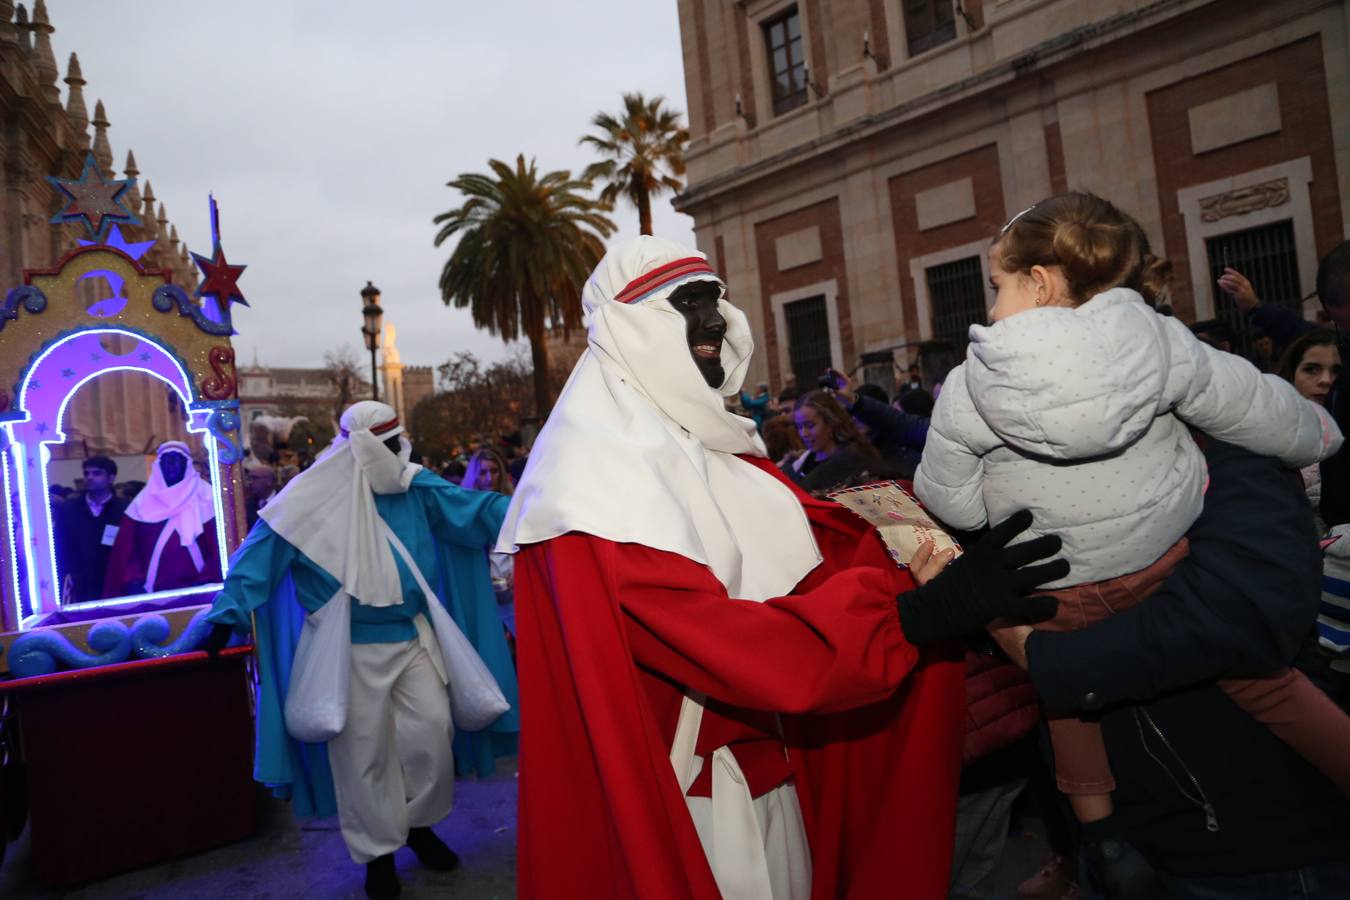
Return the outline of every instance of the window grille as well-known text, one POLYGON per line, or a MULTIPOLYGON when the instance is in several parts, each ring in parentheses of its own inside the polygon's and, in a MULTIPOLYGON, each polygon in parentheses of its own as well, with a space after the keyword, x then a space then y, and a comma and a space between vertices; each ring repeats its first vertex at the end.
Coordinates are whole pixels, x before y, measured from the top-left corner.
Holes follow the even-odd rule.
POLYGON ((968 329, 971 324, 984 324, 987 319, 987 290, 979 257, 973 256, 952 262, 927 268, 925 273, 928 287, 932 317, 932 331, 934 339, 949 341, 964 355, 964 349, 968 342, 968 329))
POLYGON ((822 295, 784 304, 784 316, 787 329, 790 368, 796 376, 799 387, 804 392, 814 388, 820 375, 833 364, 830 343, 830 333, 826 301, 822 295))
POLYGON ((1237 335, 1237 345, 1232 349, 1244 355, 1250 354, 1250 326, 1246 315, 1236 307, 1231 296, 1217 286, 1216 282, 1227 265, 1248 278, 1261 301, 1301 311, 1303 293, 1300 284, 1292 221, 1286 220, 1207 239, 1206 244, 1212 290, 1215 297, 1216 317, 1233 328, 1237 335))

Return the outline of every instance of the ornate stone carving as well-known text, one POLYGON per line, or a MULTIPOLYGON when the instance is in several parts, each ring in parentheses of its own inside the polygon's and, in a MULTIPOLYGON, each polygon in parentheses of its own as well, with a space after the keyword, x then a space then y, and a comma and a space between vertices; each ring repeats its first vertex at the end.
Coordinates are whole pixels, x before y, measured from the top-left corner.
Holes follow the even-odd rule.
POLYGON ((1285 177, 1242 188, 1205 198, 1200 199, 1201 218, 1202 222, 1215 222, 1231 216, 1241 215, 1258 210, 1282 205, 1290 201, 1289 179, 1285 177))

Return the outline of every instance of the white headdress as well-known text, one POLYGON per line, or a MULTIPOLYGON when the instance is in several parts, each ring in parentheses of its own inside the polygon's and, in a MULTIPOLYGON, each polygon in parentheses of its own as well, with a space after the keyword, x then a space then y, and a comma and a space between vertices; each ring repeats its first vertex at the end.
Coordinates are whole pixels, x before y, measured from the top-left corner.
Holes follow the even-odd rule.
POLYGON ((739 392, 754 347, 745 314, 722 298, 718 308, 728 325, 721 352, 725 380, 718 391, 708 387, 688 348, 685 319, 667 300, 678 285, 699 280, 722 283, 701 254, 664 239, 646 236, 612 247, 591 276, 582 294, 589 321, 588 345, 538 437, 502 528, 497 550, 507 552, 572 531, 673 552, 708 566, 733 598, 759 600, 786 594, 822 560, 804 512, 789 487, 736 455, 765 456, 753 421, 727 412, 721 397, 739 392))
POLYGON ((214 499, 211 485, 201 478, 193 464, 190 449, 183 442, 169 441, 159 445, 149 481, 127 507, 124 514, 133 520, 148 523, 166 523, 160 532, 147 567, 145 585, 147 592, 155 589, 163 552, 171 535, 176 534, 198 572, 202 571, 205 561, 196 542, 214 516, 214 499), (162 469, 162 460, 168 454, 180 454, 184 457, 185 469, 182 479, 172 485, 167 484, 162 469))
POLYGON ((168 441, 159 446, 148 482, 126 508, 125 514, 134 520, 148 523, 167 522, 178 535, 183 547, 192 546, 207 524, 214 518, 214 503, 211 485, 202 479, 193 464, 189 447, 181 441, 168 441), (166 484, 160 461, 168 453, 177 453, 185 457, 186 467, 183 478, 174 485, 166 484))
POLYGON ((341 417, 339 434, 309 469, 297 476, 259 513, 272 529, 336 579, 353 599, 368 606, 392 606, 402 601, 400 582, 390 543, 382 536, 373 494, 405 493, 420 466, 408 462, 411 446, 400 436, 401 452, 395 455, 383 442, 404 431, 393 408, 376 401, 361 401, 348 408, 341 417))

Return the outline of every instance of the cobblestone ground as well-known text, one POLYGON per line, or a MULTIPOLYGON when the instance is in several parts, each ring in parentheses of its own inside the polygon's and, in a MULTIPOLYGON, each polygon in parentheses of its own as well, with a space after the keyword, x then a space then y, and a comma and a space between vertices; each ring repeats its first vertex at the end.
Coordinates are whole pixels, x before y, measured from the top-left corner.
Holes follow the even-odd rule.
MULTIPOLYGON (((26 836, 9 847, 0 875, 0 898, 7 900, 266 900, 363 900, 363 869, 350 862, 335 818, 297 824, 285 802, 264 798, 259 832, 254 838, 199 855, 115 876, 71 889, 46 888, 32 881, 26 836)), ((442 874, 421 869, 409 850, 400 851, 397 860, 404 898, 453 898, 457 900, 513 900, 515 896, 516 784, 513 761, 504 761, 495 777, 482 781, 459 781, 455 812, 435 830, 462 858, 462 867, 457 872, 442 874)), ((1016 897, 1016 884, 1039 867, 1048 854, 1038 818, 1025 816, 1011 834, 999 867, 985 887, 991 900, 1016 897)))

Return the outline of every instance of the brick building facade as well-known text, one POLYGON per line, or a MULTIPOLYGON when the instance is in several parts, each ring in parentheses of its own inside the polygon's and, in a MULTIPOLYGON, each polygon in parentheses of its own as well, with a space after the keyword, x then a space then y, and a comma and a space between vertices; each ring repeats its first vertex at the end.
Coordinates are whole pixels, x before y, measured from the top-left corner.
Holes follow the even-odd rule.
POLYGON ((678 0, 692 141, 687 153, 689 184, 675 206, 693 216, 698 244, 728 278, 730 291, 764 339, 749 378, 779 384, 788 370, 809 384, 825 364, 852 370, 865 358, 868 376, 886 382, 892 358, 904 364, 938 340, 959 353, 969 323, 983 320, 989 297, 987 247, 1005 220, 1038 200, 1066 189, 1092 190, 1135 214, 1177 271, 1171 302, 1183 320, 1236 316, 1213 282, 1225 261, 1249 274, 1263 298, 1294 306, 1313 290, 1317 259, 1350 233, 1350 5, 1340 0, 701 0, 678 0))

